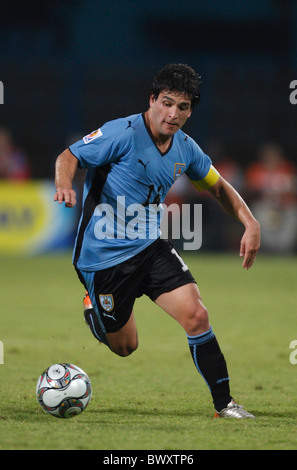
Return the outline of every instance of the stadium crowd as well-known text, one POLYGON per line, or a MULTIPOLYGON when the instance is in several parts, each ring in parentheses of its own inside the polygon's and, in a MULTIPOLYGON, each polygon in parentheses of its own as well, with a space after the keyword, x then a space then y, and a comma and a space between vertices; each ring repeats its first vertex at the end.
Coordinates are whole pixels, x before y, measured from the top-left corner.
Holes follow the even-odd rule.
MULTIPOLYGON (((261 224, 262 239, 261 244, 261 251, 289 254, 297 251, 297 193, 296 189, 297 173, 296 165, 286 157, 283 147, 269 140, 263 143, 258 149, 255 160, 251 160, 245 168, 238 161, 231 158, 223 151, 220 145, 216 144, 211 145, 208 152, 213 160, 213 164, 224 178, 231 183, 234 187, 244 198, 261 224)), ((203 247, 212 250, 235 250, 241 233, 241 228, 236 221, 230 221, 230 217, 224 215, 214 200, 206 193, 201 193, 198 197, 198 201, 207 209, 203 211, 203 247)), ((175 184, 168 195, 166 202, 168 206, 172 203, 182 204, 186 202, 197 202, 197 193, 186 177, 182 177, 175 184)))

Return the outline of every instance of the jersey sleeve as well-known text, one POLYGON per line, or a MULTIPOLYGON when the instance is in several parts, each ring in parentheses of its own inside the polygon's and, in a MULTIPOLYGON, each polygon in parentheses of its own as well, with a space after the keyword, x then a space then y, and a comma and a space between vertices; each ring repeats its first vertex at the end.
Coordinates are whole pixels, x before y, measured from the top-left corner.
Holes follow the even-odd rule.
POLYGON ((87 135, 77 142, 69 146, 69 150, 78 160, 80 168, 93 168, 117 161, 118 158, 124 153, 129 141, 129 134, 123 132, 124 127, 122 122, 116 121, 108 122, 98 129, 87 135))
POLYGON ((220 176, 219 172, 211 165, 209 170, 206 176, 200 180, 190 180, 199 191, 206 190, 213 186, 218 180, 220 176))
POLYGON ((219 179, 220 175, 216 169, 215 169, 209 156, 203 152, 201 148, 193 141, 192 151, 193 155, 192 163, 190 165, 187 171, 187 174, 191 181, 199 191, 206 190, 213 186, 219 179))

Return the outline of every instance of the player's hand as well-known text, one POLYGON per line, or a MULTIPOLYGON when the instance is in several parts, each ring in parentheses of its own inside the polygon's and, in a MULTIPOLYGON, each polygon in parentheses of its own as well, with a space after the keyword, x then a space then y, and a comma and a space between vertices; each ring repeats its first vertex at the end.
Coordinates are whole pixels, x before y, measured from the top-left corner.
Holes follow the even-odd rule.
POLYGON ((54 201, 56 201, 60 204, 64 203, 65 201, 65 206, 71 208, 75 206, 76 204, 76 192, 72 189, 67 189, 57 188, 56 192, 54 196, 54 201))
POLYGON ((247 228, 246 229, 241 241, 240 248, 240 255, 243 259, 242 267, 247 270, 252 267, 258 251, 260 247, 260 224, 256 221, 252 225, 247 228))

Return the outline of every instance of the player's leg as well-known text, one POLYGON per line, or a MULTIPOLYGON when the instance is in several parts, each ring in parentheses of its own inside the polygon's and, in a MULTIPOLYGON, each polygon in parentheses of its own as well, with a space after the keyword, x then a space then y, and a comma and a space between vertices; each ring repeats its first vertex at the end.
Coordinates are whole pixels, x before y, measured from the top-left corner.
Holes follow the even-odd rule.
POLYGON ((138 345, 138 335, 133 310, 126 324, 121 328, 118 331, 110 333, 104 332, 99 320, 99 311, 97 314, 94 308, 89 295, 87 291, 83 301, 85 321, 90 328, 93 335, 99 342, 107 345, 112 351, 120 356, 127 356, 137 349, 138 345))
POLYGON ((120 356, 125 357, 129 355, 137 349, 138 345, 138 336, 135 319, 133 310, 126 324, 122 328, 115 332, 106 333, 106 337, 110 348, 114 353, 120 356))
POLYGON ((186 333, 190 350, 195 366, 206 382, 212 395, 216 410, 220 411, 230 403, 231 399, 229 387, 229 378, 225 359, 209 322, 208 312, 202 301, 199 290, 187 266, 169 241, 161 240, 159 247, 150 270, 150 282, 146 292, 156 303, 182 326, 186 333))
POLYGON ((138 346, 138 335, 133 310, 135 298, 141 296, 143 292, 143 288, 146 284, 146 278, 149 266, 153 255, 159 246, 159 241, 155 241, 141 252, 124 262, 109 268, 91 273, 77 270, 80 279, 88 291, 93 309, 90 314, 92 316, 91 321, 87 321, 95 337, 100 341, 100 337, 104 336, 104 343, 116 354, 120 356, 129 356, 138 346), (94 323, 96 329, 92 328, 94 323))
POLYGON ((196 283, 192 282, 160 295, 155 301, 160 307, 181 324, 187 334, 187 335, 194 336, 201 334, 209 330, 210 326, 209 321, 208 312, 202 301, 200 293, 196 283))
POLYGON ((210 390, 216 411, 220 411, 228 406, 231 400, 229 385, 229 377, 226 362, 209 322, 208 313, 206 308, 203 304, 197 285, 193 283, 189 283, 174 290, 160 295, 154 302, 158 305, 179 323, 184 329, 187 335, 189 346, 194 363, 197 369, 204 379, 210 390))
POLYGON ((98 341, 107 345, 111 351, 120 356, 127 356, 137 349, 138 345, 138 335, 133 310, 137 289, 137 282, 141 279, 142 268, 140 273, 135 271, 141 258, 137 257, 115 266, 100 271, 92 272, 88 272, 76 270, 81 281, 87 290, 87 294, 84 299, 84 317, 94 336, 98 341))

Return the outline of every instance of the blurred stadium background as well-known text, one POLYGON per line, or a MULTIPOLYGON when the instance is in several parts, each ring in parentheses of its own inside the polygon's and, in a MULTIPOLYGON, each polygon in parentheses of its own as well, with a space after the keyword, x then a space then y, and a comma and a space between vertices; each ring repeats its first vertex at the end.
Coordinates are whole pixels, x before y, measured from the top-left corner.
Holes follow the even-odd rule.
MULTIPOLYGON (((0 79, 4 87, 4 102, 0 107, 0 254, 36 254, 71 248, 78 212, 57 208, 53 201, 54 162, 57 156, 67 145, 95 129, 107 120, 147 110, 150 81, 160 67, 169 62, 182 62, 190 64, 203 76, 202 100, 184 130, 196 140, 221 172, 247 200, 261 222, 263 235, 262 250, 269 253, 296 254, 297 244, 296 160, 297 154, 296 140, 297 106, 290 102, 290 83, 297 78, 297 0, 260 0, 157 1, 143 2, 132 0, 64 0, 42 3, 35 1, 14 1, 1 1, 0 28, 0 79)), ((201 202, 203 206, 203 250, 237 250, 242 228, 231 220, 205 195, 197 195, 185 179, 181 179, 169 194, 167 202, 201 202)), ((78 177, 77 188, 82 186, 78 177)))

